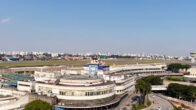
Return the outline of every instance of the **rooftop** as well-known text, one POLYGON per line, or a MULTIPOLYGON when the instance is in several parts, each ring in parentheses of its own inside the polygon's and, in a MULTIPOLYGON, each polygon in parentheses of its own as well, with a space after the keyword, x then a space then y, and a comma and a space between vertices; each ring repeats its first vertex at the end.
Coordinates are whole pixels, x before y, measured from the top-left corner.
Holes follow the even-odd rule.
POLYGON ((70 75, 65 75, 61 78, 63 79, 68 80, 98 80, 98 78, 94 76, 87 75, 83 75, 74 74, 70 75))
POLYGON ((38 81, 37 83, 51 85, 55 85, 65 87, 93 87, 91 86, 96 87, 106 85, 110 85, 115 83, 110 81, 109 81, 101 83, 102 84, 92 85, 88 85, 90 86, 84 85, 72 85, 60 84, 50 83, 46 83, 38 81))

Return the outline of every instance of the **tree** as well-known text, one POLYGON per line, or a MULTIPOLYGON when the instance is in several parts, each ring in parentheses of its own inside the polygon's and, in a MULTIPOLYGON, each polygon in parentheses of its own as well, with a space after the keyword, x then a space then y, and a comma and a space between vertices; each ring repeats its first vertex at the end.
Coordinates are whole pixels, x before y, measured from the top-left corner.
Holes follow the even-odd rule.
POLYGON ((180 63, 172 63, 170 64, 169 64, 167 69, 170 71, 174 72, 178 72, 180 68, 181 70, 182 66, 180 63))
POLYGON ((160 76, 157 76, 152 75, 148 76, 141 79, 144 80, 146 82, 150 83, 152 85, 162 85, 163 83, 163 81, 160 76))
POLYGON ((172 83, 170 84, 169 85, 167 89, 167 94, 172 97, 179 98, 177 99, 182 99, 188 101, 194 101, 196 97, 196 88, 195 86, 191 86, 174 83, 172 83))
POLYGON ((167 70, 174 72, 178 72, 180 68, 181 69, 185 69, 187 71, 190 67, 191 69, 191 65, 185 64, 185 65, 178 63, 172 63, 168 65, 167 70))
POLYGON ((135 87, 136 88, 136 92, 139 93, 140 93, 140 104, 145 105, 146 105, 146 101, 147 103, 146 98, 148 101, 148 94, 152 93, 151 92, 151 87, 150 83, 143 81, 145 80, 139 79, 141 80, 137 80, 135 87), (147 99, 146 97, 147 95, 147 99))
POLYGON ((191 68, 191 65, 186 64, 184 65, 183 66, 186 71, 191 68))
POLYGON ((36 100, 34 101, 33 101, 29 103, 26 105, 25 106, 24 110, 52 110, 52 106, 48 103, 44 101, 40 100, 36 100))

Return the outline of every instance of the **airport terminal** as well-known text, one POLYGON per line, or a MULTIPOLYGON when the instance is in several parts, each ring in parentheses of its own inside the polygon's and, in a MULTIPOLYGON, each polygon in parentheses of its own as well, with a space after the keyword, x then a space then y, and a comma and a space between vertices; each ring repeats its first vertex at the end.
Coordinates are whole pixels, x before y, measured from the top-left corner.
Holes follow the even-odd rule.
POLYGON ((34 76, 32 77, 25 77, 22 79, 16 79, 17 77, 12 75, 15 79, 15 83, 7 82, 2 82, 1 85, 6 86, 16 87, 16 91, 21 92, 25 94, 28 94, 28 98, 27 102, 38 99, 44 100, 52 104, 55 110, 80 109, 88 110, 113 108, 119 105, 120 102, 123 98, 132 93, 135 92, 135 83, 136 77, 144 75, 144 74, 163 73, 166 71, 166 64, 138 64, 134 65, 112 66, 104 65, 100 60, 96 58, 91 61, 91 63, 84 65, 83 69, 63 69, 60 71, 49 72, 43 71, 35 71, 34 76))

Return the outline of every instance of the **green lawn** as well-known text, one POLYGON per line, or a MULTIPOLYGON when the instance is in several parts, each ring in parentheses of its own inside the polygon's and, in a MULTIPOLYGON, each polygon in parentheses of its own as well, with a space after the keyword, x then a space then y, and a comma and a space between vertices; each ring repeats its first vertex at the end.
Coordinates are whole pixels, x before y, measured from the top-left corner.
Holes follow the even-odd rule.
POLYGON ((89 63, 89 61, 72 61, 58 60, 51 60, 47 61, 26 61, 12 62, 2 62, 1 61, 0 66, 37 66, 52 65, 68 65, 73 66, 71 65, 78 66, 83 65, 87 63, 89 63))

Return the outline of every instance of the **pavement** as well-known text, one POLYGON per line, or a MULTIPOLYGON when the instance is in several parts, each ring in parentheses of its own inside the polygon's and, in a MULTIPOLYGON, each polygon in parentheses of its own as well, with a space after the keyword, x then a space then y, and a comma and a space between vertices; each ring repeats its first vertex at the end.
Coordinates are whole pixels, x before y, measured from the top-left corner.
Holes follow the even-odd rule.
POLYGON ((22 96, 18 98, 19 99, 15 101, 7 104, 5 106, 1 106, 0 109, 1 110, 20 110, 20 107, 28 103, 28 96, 22 96), (19 109, 16 109, 17 108, 19 109))
POLYGON ((122 100, 118 106, 112 109, 109 110, 132 110, 132 104, 138 103, 137 102, 139 99, 139 94, 131 93, 133 94, 130 94, 122 100))
POLYGON ((149 95, 149 99, 150 99, 152 103, 150 107, 144 110, 173 110, 173 107, 171 103, 170 103, 166 100, 162 98, 160 98, 160 97, 153 94, 151 94, 149 95), (157 108, 160 107, 160 109, 157 108))

